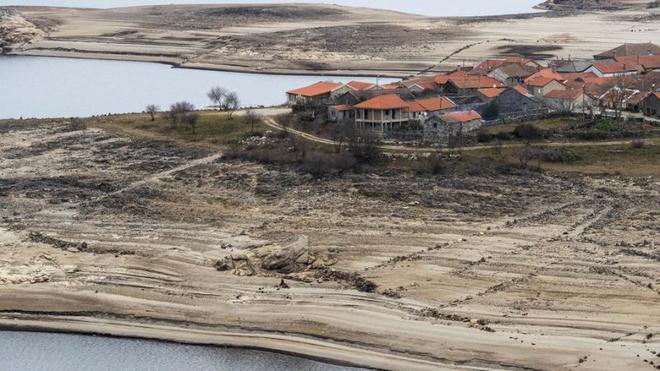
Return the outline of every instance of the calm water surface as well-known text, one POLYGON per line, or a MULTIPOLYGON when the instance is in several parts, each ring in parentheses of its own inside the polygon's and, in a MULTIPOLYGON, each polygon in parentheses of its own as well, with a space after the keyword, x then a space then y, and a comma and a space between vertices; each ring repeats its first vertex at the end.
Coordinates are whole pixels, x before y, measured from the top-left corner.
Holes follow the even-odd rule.
MULTIPOLYGON (((219 85, 237 92, 244 106, 269 106, 285 103, 285 91, 323 80, 345 82, 355 79, 350 77, 266 75, 183 69, 176 69, 164 64, 133 62, 41 57, 0 57, 0 118, 18 118, 81 117, 111 113, 141 112, 147 104, 156 104, 165 109, 172 103, 183 100, 190 101, 198 107, 204 107, 210 104, 206 93, 212 86, 219 85)), ((377 82, 375 78, 358 78, 363 81, 377 82)), ((383 84, 393 79, 379 79, 383 84)))
POLYGON ((145 371, 203 371, 211 370, 274 371, 303 370, 318 371, 352 371, 361 369, 337 366, 286 355, 261 351, 233 348, 221 348, 183 345, 142 340, 109 338, 79 335, 0 331, 0 369, 16 371, 111 371, 122 370, 145 371))
POLYGON ((146 5, 171 4, 199 4, 204 3, 208 4, 237 3, 320 3, 335 4, 351 6, 379 8, 431 16, 467 16, 508 14, 532 12, 534 6, 542 2, 544 0, 463 0, 459 1, 449 0, 292 0, 286 1, 266 0, 127 0, 0 0, 0 5, 35 5, 81 7, 104 8, 146 5))

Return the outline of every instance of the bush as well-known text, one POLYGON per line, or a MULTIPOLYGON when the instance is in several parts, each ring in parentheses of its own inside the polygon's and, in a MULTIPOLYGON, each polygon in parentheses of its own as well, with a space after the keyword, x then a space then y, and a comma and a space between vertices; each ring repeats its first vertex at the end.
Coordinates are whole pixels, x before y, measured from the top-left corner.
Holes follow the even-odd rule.
POLYGON ((544 135, 543 131, 532 124, 521 124, 515 128, 514 133, 515 137, 526 140, 530 140, 543 139, 544 135))
POLYGON ((417 172, 421 174, 429 174, 438 175, 444 172, 446 167, 445 161, 441 155, 437 154, 432 154, 426 158, 419 161, 417 168, 417 172))
POLYGON ((351 155, 346 153, 334 154, 315 152, 307 154, 301 166, 301 170, 310 174, 316 177, 320 177, 324 176, 337 174, 352 169, 356 164, 356 160, 351 155))
POLYGON ((640 149, 644 147, 645 146, 645 142, 643 140, 639 139, 633 139, 631 142, 631 148, 636 149, 640 149))
POLYGON ((579 156, 569 149, 561 148, 553 148, 549 149, 541 149, 537 151, 533 156, 533 158, 538 159, 545 162, 558 163, 571 163, 576 161, 580 159, 579 156))

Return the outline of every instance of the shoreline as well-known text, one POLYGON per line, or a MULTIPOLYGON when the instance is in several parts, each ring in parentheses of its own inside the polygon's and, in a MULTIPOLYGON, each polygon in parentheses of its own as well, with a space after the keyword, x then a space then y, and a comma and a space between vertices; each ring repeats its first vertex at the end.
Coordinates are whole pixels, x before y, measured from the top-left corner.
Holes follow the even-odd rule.
MULTIPOLYGON (((144 56, 131 56, 127 58, 125 55, 115 55, 102 53, 91 55, 84 53, 64 53, 55 51, 51 53, 34 53, 29 50, 25 52, 18 52, 12 51, 5 54, 0 54, 0 58, 5 57, 35 57, 92 60, 99 60, 125 62, 152 63, 166 65, 176 69, 184 69, 205 71, 224 72, 243 74, 286 76, 321 76, 336 77, 395 78, 404 78, 415 75, 413 71, 405 71, 385 70, 367 71, 362 69, 356 70, 338 70, 338 69, 318 71, 297 69, 280 69, 264 70, 256 67, 244 66, 238 66, 226 64, 210 65, 206 64, 200 65, 187 65, 176 62, 168 58, 163 58, 144 56)), ((434 72, 438 73, 447 72, 440 69, 434 69, 426 72, 434 72)))
POLYGON ((88 316, 89 323, 76 323, 60 319, 46 320, 7 318, 0 318, 0 331, 50 333, 105 337, 123 339, 135 339, 195 346, 248 349, 292 356, 339 366, 373 369, 438 370, 440 366, 453 369, 459 368, 472 369, 474 367, 463 367, 411 358, 336 344, 328 341, 306 338, 293 335, 217 332, 200 329, 193 329, 143 323, 132 323, 120 321, 108 321, 88 316))

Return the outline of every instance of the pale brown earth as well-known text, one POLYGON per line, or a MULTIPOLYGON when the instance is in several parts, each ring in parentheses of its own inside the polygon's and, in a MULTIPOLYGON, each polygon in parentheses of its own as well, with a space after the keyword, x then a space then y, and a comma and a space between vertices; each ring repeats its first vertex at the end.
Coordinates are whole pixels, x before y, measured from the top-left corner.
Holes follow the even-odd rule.
POLYGON ((296 170, 225 159, 220 154, 167 142, 133 138, 67 123, 34 124, 0 123, 0 320, 1 328, 71 331, 165 339, 191 343, 232 345, 265 348, 361 366, 402 370, 432 369, 619 370, 650 370, 660 364, 660 182, 651 178, 571 178, 525 171, 485 161, 436 176, 380 171, 317 180, 296 170), (288 288, 278 286, 283 278, 288 288))
POLYGON ((604 2, 582 1, 577 4, 561 5, 559 10, 543 14, 468 18, 433 18, 386 11, 325 5, 258 5, 238 6, 218 5, 141 7, 104 10, 59 8, 17 8, 13 17, 0 18, 0 26, 31 21, 32 28, 21 27, 32 43, 18 42, 12 44, 8 53, 19 55, 59 56, 149 61, 167 63, 182 67, 274 73, 318 73, 403 76, 430 70, 436 71, 452 69, 459 65, 470 65, 486 58, 504 55, 523 55, 539 59, 568 58, 585 58, 627 42, 646 42, 660 40, 659 8, 648 9, 649 1, 604 2))

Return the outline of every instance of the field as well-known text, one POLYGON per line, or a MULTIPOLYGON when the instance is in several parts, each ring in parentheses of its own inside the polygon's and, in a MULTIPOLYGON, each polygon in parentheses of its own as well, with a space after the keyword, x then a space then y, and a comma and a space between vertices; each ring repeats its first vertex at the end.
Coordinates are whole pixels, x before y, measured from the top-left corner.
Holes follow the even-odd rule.
MULTIPOLYGON (((231 121, 222 113, 206 112, 194 136, 186 127, 173 128, 162 117, 153 123, 140 114, 75 121, 0 121, 0 247, 0 325, 5 328, 28 328, 149 337, 196 343, 260 347, 362 366, 402 370, 474 368, 519 369, 652 369, 660 363, 660 294, 658 142, 650 138, 641 149, 628 145, 574 147, 581 160, 568 164, 542 164, 549 172, 517 166, 514 147, 444 154, 438 173, 419 171, 407 158, 330 176, 315 177, 295 166, 248 161, 222 155, 241 146, 249 131, 239 114, 231 121)), ((270 129, 258 126, 259 134, 270 129)))

